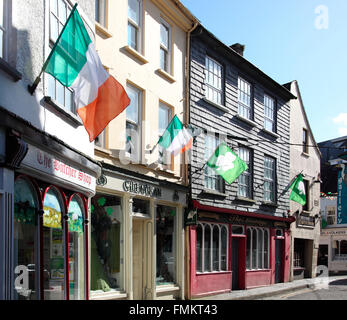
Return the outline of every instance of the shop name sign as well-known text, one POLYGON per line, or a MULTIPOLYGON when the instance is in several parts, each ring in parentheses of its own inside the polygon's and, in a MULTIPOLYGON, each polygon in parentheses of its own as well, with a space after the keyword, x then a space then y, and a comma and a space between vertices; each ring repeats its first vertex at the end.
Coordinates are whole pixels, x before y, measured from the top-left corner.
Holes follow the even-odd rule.
POLYGON ((321 233, 323 235, 345 235, 347 234, 347 230, 322 230, 321 233))
POLYGON ((83 171, 65 163, 52 155, 42 151, 35 147, 31 146, 30 145, 28 153, 22 163, 27 166, 35 169, 55 177, 63 179, 73 183, 80 186, 93 190, 95 189, 95 185, 96 179, 83 171))
POLYGON ((142 195, 152 197, 161 197, 162 193, 161 188, 152 186, 148 184, 135 182, 133 181, 128 180, 124 181, 123 186, 124 191, 142 195))
POLYGON ((311 216, 303 215, 301 215, 297 217, 297 225, 300 226, 313 227, 314 229, 315 225, 315 218, 311 216))

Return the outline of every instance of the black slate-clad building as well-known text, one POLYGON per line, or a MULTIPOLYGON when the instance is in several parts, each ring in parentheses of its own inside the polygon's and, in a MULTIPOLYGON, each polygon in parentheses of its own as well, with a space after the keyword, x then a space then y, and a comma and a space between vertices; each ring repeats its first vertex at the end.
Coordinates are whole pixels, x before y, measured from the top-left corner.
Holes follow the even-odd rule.
POLYGON ((191 35, 190 70, 190 104, 189 121, 192 127, 201 132, 195 139, 192 149, 189 167, 190 187, 190 213, 197 213, 197 224, 188 226, 189 242, 187 250, 189 261, 188 273, 190 278, 188 292, 190 298, 289 281, 290 224, 295 219, 288 217, 289 205, 289 191, 286 192, 289 182, 289 135, 290 111, 288 102, 295 97, 287 90, 243 57, 244 45, 236 44, 230 47, 224 44, 202 26, 198 26, 191 35), (244 161, 248 164, 249 169, 230 185, 205 164, 208 159, 222 140, 226 142, 231 149, 244 161))

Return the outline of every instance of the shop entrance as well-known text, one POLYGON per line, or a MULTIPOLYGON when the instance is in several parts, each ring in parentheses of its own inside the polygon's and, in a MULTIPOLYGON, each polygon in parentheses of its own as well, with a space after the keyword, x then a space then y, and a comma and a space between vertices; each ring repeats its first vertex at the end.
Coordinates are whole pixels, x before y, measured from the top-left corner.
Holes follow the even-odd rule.
POLYGON ((283 252, 282 249, 283 240, 277 240, 279 239, 275 240, 275 283, 279 283, 283 282, 283 271, 282 252, 283 252))
POLYGON ((144 225, 144 221, 139 219, 133 219, 133 300, 143 300, 144 274, 144 264, 145 260, 144 251, 144 231, 143 233, 144 225))
POLYGON ((239 288, 239 239, 235 237, 232 238, 231 262, 232 280, 232 290, 238 290, 239 288))

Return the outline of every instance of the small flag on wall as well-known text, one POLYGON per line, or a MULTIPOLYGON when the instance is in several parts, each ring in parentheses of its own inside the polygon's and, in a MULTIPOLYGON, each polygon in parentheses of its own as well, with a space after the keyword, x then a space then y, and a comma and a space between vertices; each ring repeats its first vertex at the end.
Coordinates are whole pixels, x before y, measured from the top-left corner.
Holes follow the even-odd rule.
POLYGON ((305 187, 302 174, 299 174, 290 187, 290 188, 292 191, 289 198, 290 198, 290 200, 294 201, 302 205, 305 205, 306 203, 306 198, 305 187))
POLYGON ((207 164, 210 168, 214 169, 218 174, 222 176, 225 181, 230 184, 236 180, 244 171, 248 169, 247 164, 242 160, 229 148, 225 142, 222 142, 217 148, 208 161, 207 164))

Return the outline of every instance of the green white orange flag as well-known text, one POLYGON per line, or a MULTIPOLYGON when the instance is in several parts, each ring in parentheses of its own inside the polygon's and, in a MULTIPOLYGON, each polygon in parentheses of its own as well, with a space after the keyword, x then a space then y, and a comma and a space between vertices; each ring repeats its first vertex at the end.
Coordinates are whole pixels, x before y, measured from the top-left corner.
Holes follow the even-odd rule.
POLYGON ((98 55, 75 5, 49 56, 43 67, 43 71, 50 74, 65 86, 74 90, 74 97, 77 111, 89 136, 89 140, 92 141, 102 132, 109 122, 121 113, 129 104, 130 100, 121 84, 105 70, 98 55))
POLYGON ((192 147, 193 137, 189 132, 183 125, 176 115, 175 115, 167 128, 163 134, 160 138, 158 144, 163 148, 167 150, 167 152, 171 153, 175 155, 182 153, 186 150, 188 150, 192 147))
POLYGON ((306 203, 306 198, 305 187, 302 174, 299 174, 290 187, 290 188, 292 191, 289 198, 290 198, 290 200, 294 201, 302 205, 305 205, 306 203))
POLYGON ((211 168, 215 170, 218 174, 222 176, 225 181, 230 184, 236 180, 244 171, 248 169, 247 164, 242 160, 229 148, 225 142, 222 142, 216 149, 212 155, 207 162, 207 165, 211 168))

